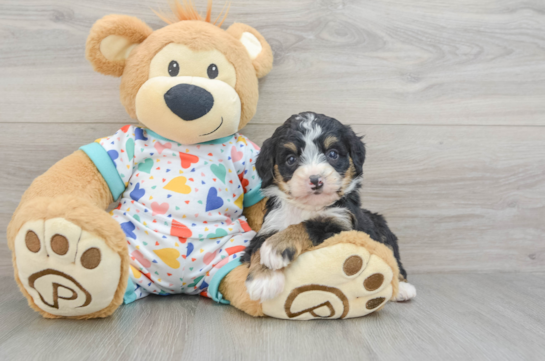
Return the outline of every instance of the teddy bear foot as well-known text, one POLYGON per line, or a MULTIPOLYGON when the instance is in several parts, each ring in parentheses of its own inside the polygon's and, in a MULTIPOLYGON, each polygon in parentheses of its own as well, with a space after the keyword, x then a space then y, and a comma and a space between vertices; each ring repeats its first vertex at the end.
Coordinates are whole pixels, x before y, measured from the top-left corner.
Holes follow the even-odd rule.
POLYGON ((301 255, 295 262, 285 269, 285 287, 280 295, 262 303, 262 310, 265 315, 277 318, 301 320, 320 319, 343 319, 363 316, 381 309, 398 291, 398 268, 392 253, 386 246, 372 240, 364 233, 352 231, 342 233, 327 240, 321 245, 301 255))
POLYGON ((15 238, 15 250, 16 276, 24 294, 29 300, 29 304, 47 318, 69 317, 74 318, 83 318, 106 317, 116 309, 120 302, 114 302, 114 296, 123 278, 122 265, 123 261, 118 253, 108 247, 104 240, 98 236, 83 230, 74 224, 62 218, 26 222, 15 238))

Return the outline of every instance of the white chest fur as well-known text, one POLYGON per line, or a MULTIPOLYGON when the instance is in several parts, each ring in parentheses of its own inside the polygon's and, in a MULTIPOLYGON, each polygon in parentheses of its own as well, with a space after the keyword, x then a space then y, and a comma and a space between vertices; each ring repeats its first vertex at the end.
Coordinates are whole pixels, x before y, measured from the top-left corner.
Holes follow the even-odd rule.
POLYGON ((259 233, 263 234, 265 233, 282 231, 291 225, 295 225, 317 217, 329 217, 344 221, 347 228, 351 228, 351 215, 347 209, 334 207, 335 208, 323 208, 314 210, 301 208, 287 201, 279 201, 276 208, 270 211, 265 218, 264 223, 259 233))
POLYGON ((319 215, 322 211, 321 210, 315 211, 302 209, 286 202, 281 202, 278 207, 269 212, 261 229, 261 233, 266 233, 274 231, 280 231, 286 229, 288 226, 298 224, 319 215))

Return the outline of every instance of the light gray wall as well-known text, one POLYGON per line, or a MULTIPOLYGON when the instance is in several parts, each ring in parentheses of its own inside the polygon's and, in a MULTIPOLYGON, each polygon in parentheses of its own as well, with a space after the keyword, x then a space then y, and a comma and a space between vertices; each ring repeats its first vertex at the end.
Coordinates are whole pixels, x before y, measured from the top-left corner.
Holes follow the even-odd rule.
MULTIPOLYGON (((233 0, 226 25, 241 21, 257 28, 269 41, 275 53, 275 68, 260 84, 261 98, 254 121, 242 131, 260 145, 290 114, 308 110, 325 113, 353 126, 365 139, 368 149, 363 197, 365 207, 385 214, 400 242, 402 257, 409 272, 501 271, 545 271, 545 2, 539 0, 521 1, 451 1, 233 0)), ((122 13, 140 17, 156 30, 163 24, 149 9, 166 9, 166 0, 104 0, 86 1, 0 0, 0 122, 2 127, 0 193, 0 269, 10 273, 10 255, 5 242, 5 227, 23 192, 34 178, 79 146, 112 133, 124 124, 133 123, 119 102, 118 79, 94 73, 84 57, 85 40, 92 23, 108 13, 122 13)), ((205 9, 205 0, 197 1, 198 8, 205 9)), ((216 12, 224 4, 216 0, 216 12)))

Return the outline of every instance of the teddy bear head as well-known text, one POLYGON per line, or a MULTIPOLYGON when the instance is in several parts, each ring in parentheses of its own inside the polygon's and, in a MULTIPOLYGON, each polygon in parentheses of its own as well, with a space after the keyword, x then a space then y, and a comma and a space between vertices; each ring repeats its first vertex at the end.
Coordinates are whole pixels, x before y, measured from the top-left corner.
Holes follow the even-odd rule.
POLYGON ((272 68, 273 57, 271 48, 261 34, 247 24, 235 23, 225 30, 210 21, 211 5, 211 1, 205 18, 201 17, 190 4, 185 7, 177 3, 173 10, 178 20, 172 21, 163 17, 170 24, 158 30, 154 31, 142 21, 134 17, 122 15, 109 15, 97 21, 92 28, 86 44, 86 56, 97 72, 121 78, 120 98, 129 115, 160 135, 183 144, 195 144, 228 136, 243 128, 254 116, 258 100, 258 79, 266 75, 272 68))

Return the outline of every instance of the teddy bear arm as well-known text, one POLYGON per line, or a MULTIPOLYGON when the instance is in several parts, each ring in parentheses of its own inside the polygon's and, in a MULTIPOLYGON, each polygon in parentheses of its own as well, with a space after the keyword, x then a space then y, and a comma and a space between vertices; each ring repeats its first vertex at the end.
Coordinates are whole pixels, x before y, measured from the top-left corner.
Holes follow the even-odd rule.
POLYGON ((90 204, 95 205, 101 209, 105 209, 114 200, 106 182, 94 164, 90 159, 81 149, 62 159, 33 181, 29 188, 25 191, 8 227, 8 238, 10 245, 15 238, 16 234, 24 223, 31 220, 43 218, 43 214, 34 214, 42 207, 25 207, 25 204, 32 204, 45 202, 64 196, 72 197, 81 199, 86 204, 90 204))
POLYGON ((113 198, 106 182, 92 161, 81 149, 62 159, 54 165, 43 174, 34 180, 29 188, 22 197, 21 204, 37 197, 49 197, 53 198, 66 195, 72 195, 84 198, 102 209, 106 209, 113 200, 113 198))
POLYGON ((57 163, 34 181, 24 195, 8 226, 8 246, 12 250, 16 281, 32 308, 47 318, 63 317, 84 319, 109 316, 122 303, 128 280, 129 260, 125 236, 119 224, 105 210, 113 198, 106 182, 89 157, 83 151, 79 150, 57 163), (59 286, 73 293, 73 297, 67 298, 55 292, 59 286))

